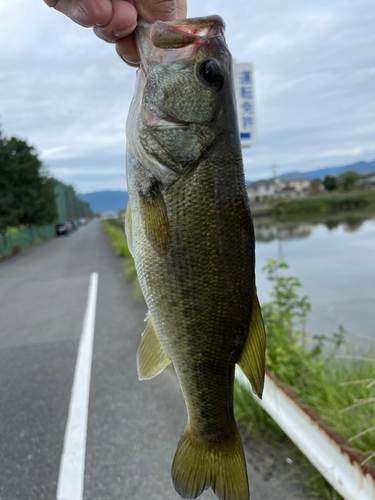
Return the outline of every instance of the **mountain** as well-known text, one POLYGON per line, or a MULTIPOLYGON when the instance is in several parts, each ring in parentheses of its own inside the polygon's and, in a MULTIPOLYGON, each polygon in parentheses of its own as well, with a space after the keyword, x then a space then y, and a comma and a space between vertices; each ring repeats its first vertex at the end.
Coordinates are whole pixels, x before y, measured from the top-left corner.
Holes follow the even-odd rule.
MULTIPOLYGON (((347 170, 355 170, 360 174, 362 173, 375 171, 375 160, 369 162, 364 161, 355 163, 350 165, 333 167, 328 167, 307 172, 295 171, 290 172, 278 175, 278 179, 286 181, 291 177, 296 178, 300 177, 303 178, 315 179, 320 178, 322 179, 325 175, 331 175, 336 176, 343 172, 347 170)), ((246 181, 247 186, 254 181, 246 181)))
MULTIPOLYGON (((128 196, 127 191, 109 191, 99 191, 83 194, 76 194, 80 199, 89 203, 94 212, 116 211, 125 209, 127 204, 128 196)), ((284 178, 286 179, 291 176, 299 176, 306 177, 310 179, 318 178, 322 178, 326 175, 337 175, 346 170, 354 170, 360 173, 375 171, 375 160, 371 162, 359 162, 354 164, 343 166, 333 167, 329 167, 307 172, 296 171, 283 174, 278 177, 282 180, 284 178)), ((247 181, 247 185, 251 182, 247 181)))
POLYGON ((280 175, 279 178, 282 180, 284 176, 289 176, 292 174, 298 175, 302 174, 310 179, 318 178, 322 178, 326 175, 338 175, 344 171, 349 170, 354 170, 360 173, 375 171, 375 159, 371 162, 360 162, 349 165, 344 166, 332 167, 328 167, 312 171, 306 172, 302 172, 298 171, 292 172, 285 174, 280 175))
POLYGON ((89 203, 93 211, 96 212, 113 211, 124 210, 126 207, 128 199, 128 195, 127 191, 99 191, 83 194, 76 194, 82 200, 89 203))

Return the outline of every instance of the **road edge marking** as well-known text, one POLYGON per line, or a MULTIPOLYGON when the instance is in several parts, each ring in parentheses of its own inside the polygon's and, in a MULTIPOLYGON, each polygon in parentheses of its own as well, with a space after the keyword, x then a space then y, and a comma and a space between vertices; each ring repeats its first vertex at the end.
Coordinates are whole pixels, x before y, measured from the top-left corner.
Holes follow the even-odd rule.
POLYGON ((69 413, 65 433, 63 451, 61 457, 56 500, 82 500, 84 487, 84 477, 86 446, 87 427, 92 358, 96 309, 98 282, 98 272, 93 272, 90 276, 90 281, 87 305, 84 318, 82 332, 78 350, 69 408, 69 413))

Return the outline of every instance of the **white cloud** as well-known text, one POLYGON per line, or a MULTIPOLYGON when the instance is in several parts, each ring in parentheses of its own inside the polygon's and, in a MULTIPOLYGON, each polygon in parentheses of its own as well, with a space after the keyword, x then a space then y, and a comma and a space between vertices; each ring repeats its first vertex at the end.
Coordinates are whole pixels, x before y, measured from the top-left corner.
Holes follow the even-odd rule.
POLYGON ((351 149, 332 150, 323 152, 317 155, 319 158, 340 157, 355 157, 360 155, 364 153, 366 151, 362 148, 353 148, 351 149))
MULTIPOLYGON (((216 13, 223 16, 227 25, 227 43, 238 61, 254 61, 257 105, 258 143, 250 150, 244 151, 245 174, 250 179, 259 176, 269 176, 274 163, 280 172, 318 168, 362 160, 372 160, 375 156, 375 97, 373 48, 375 44, 375 11, 372 0, 333 0, 328 3, 324 0, 295 0, 254 2, 247 0, 208 0, 203 3, 197 0, 188 0, 188 14, 192 17, 216 13)), ((113 188, 124 185, 125 121, 134 87, 135 71, 124 64, 116 54, 113 46, 96 39, 91 30, 76 25, 64 16, 48 8, 43 1, 15 0, 11 2, 0 0, 2 27, 0 34, 0 123, 4 134, 27 138, 41 153, 51 172, 67 182, 73 182, 79 191, 90 189, 113 188)))

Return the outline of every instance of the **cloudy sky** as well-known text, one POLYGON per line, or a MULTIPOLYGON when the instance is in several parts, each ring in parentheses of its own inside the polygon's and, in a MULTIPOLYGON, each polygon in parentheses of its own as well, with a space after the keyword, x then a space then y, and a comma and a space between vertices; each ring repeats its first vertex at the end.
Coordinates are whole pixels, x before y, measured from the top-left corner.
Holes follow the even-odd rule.
MULTIPOLYGON (((303 171, 329 166, 344 165, 363 160, 369 161, 375 158, 375 0, 265 0, 261 1, 247 0, 188 0, 188 17, 219 14, 226 20, 226 35, 229 48, 237 61, 250 61, 254 62, 257 117, 257 144, 243 151, 246 178, 250 180, 271 177, 273 164, 279 173, 298 170, 303 171)), ((76 25, 63 15, 50 9, 40 0, 0 0, 0 124, 4 135, 25 138, 37 149, 52 175, 75 186, 79 193, 105 189, 126 189, 125 172, 125 122, 134 87, 135 70, 126 66, 116 54, 114 47, 96 38, 91 30, 76 25)))

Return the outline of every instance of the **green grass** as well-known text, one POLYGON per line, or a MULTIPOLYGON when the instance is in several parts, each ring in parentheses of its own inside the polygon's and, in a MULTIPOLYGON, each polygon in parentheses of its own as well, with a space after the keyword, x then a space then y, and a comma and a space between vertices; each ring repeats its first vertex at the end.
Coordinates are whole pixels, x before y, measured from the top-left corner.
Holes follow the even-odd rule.
POLYGON ((340 192, 327 194, 295 200, 285 200, 275 204, 272 209, 272 215, 277 218, 284 219, 289 217, 318 216, 323 217, 338 212, 358 211, 375 212, 375 190, 369 191, 340 192))
POLYGON ((130 251, 128 247, 126 236, 123 229, 121 231, 120 227, 112 222, 114 220, 111 219, 107 220, 103 220, 102 225, 111 242, 115 249, 117 254, 121 257, 132 258, 130 251))
MULTIPOLYGON (((269 259, 264 270, 273 285, 270 302, 262 305, 262 309, 267 335, 266 367, 296 393, 303 402, 320 416, 322 420, 345 438, 367 458, 375 451, 375 429, 371 430, 375 425, 375 349, 369 348, 364 355, 358 355, 358 347, 347 343, 345 330, 341 327, 329 338, 322 336, 314 336, 306 329, 308 313, 312 310, 308 297, 300 295, 301 282, 296 277, 282 275, 289 266, 281 260, 269 259), (355 406, 361 402, 366 404, 355 406)), ((237 386, 235 392, 235 401, 236 417, 251 427, 255 435, 266 430, 279 439, 285 439, 284 434, 247 391, 237 386)), ((329 489, 325 480, 321 478, 318 482, 317 491, 326 493, 321 498, 341 498, 329 489)), ((374 458, 367 463, 375 464, 374 458)))
POLYGON ((143 298, 136 271, 134 260, 128 247, 127 240, 124 230, 124 222, 120 219, 109 219, 101 221, 104 230, 108 236, 112 245, 115 249, 118 256, 125 258, 123 266, 123 271, 125 280, 132 283, 135 297, 140 299, 143 298))
MULTIPOLYGON (((311 381, 308 389, 296 391, 303 401, 314 410, 331 426, 340 434, 348 440, 375 426, 375 386, 369 387, 369 380, 375 380, 375 362, 346 360, 331 358, 326 363, 324 368, 321 372, 320 376, 311 381), (374 401, 343 411, 359 402, 363 402, 369 399, 374 401), (340 385, 361 380, 367 381, 349 385, 340 385)), ((375 429, 351 441, 351 444, 366 456, 375 450, 375 429)), ((367 351, 366 356, 375 359, 375 352, 367 351)), ((375 466, 375 460, 371 463, 375 466)))
MULTIPOLYGON (((375 351, 370 347, 362 357, 373 359, 374 361, 358 360, 350 355, 358 352, 357 346, 348 344, 344 328, 339 326, 338 331, 329 338, 317 335, 313 336, 306 330, 307 316, 311 309, 308 297, 299 295, 301 284, 297 277, 283 276, 283 270, 289 268, 285 262, 269 259, 265 269, 269 280, 274 284, 271 303, 263 304, 262 308, 267 334, 267 342, 266 365, 280 380, 293 389, 302 400, 319 414, 322 418, 345 438, 349 439, 374 426, 375 420, 375 384, 369 387, 369 380, 375 380, 375 351), (359 400, 365 400, 374 398, 373 402, 342 412, 342 410, 354 404, 359 400), (366 382, 348 385, 340 385, 364 379, 366 382), (348 359, 340 357, 348 355, 348 359)), ((375 450, 375 430, 351 442, 354 446, 366 454, 375 450)))

